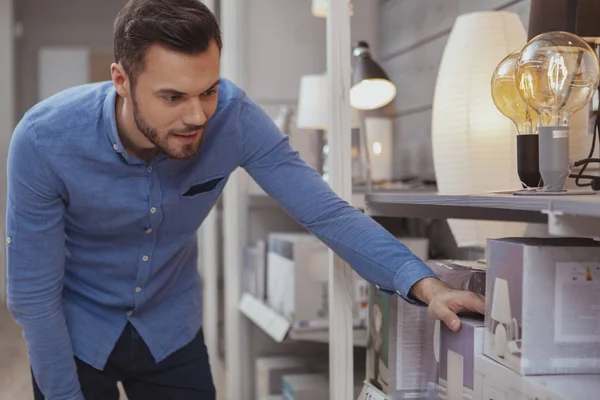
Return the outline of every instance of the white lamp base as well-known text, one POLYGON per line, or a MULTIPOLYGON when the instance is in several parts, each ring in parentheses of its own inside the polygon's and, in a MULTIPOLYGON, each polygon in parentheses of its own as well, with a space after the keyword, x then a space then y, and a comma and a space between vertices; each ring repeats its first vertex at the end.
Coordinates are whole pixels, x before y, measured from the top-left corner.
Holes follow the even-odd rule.
POLYGON ((507 333, 504 325, 500 323, 497 326, 495 330, 494 343, 494 347, 496 355, 502 358, 504 358, 506 352, 507 344, 507 333))

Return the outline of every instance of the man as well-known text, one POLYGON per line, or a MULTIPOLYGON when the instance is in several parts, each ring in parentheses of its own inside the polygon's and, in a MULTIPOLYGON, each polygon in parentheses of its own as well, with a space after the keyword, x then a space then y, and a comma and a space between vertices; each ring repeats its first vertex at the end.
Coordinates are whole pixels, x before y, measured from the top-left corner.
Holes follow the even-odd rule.
POLYGON ((221 35, 214 15, 198 0, 130 0, 116 19, 114 35, 115 63, 111 65, 112 81, 69 89, 33 107, 20 122, 12 138, 8 162, 7 245, 8 260, 8 304, 13 317, 23 328, 30 354, 36 400, 117 400, 117 380, 122 382, 130 400, 175 399, 215 399, 215 393, 201 327, 201 289, 196 267, 197 253, 195 233, 219 197, 231 172, 241 166, 296 219, 354 267, 366 280, 413 303, 428 304, 431 314, 456 330, 461 326, 456 313, 467 310, 483 312, 483 299, 470 293, 452 290, 440 282, 426 265, 376 223, 337 197, 313 169, 303 162, 264 112, 234 84, 220 77, 221 35))

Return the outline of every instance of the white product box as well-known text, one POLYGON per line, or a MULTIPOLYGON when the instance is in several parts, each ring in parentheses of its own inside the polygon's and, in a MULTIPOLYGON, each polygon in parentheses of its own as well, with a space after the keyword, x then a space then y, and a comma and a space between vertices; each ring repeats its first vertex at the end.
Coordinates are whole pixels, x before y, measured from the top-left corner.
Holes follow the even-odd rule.
MULTIPOLYGON (((438 380, 438 359, 435 354, 440 332, 440 324, 428 314, 428 308, 413 305, 398 296, 389 296, 372 288, 369 303, 369 317, 367 351, 367 381, 388 395, 388 399, 425 399, 430 386, 434 388, 438 380)), ((466 261, 430 260, 426 262, 441 279, 455 289, 469 290, 481 294, 485 293, 485 264, 466 261)))
MULTIPOLYGON (((267 303, 274 310, 293 323, 295 328, 306 329, 320 329, 329 327, 328 282, 328 276, 329 248, 312 234, 308 233, 270 233, 267 257, 267 303)), ((366 315, 367 292, 368 284, 354 272, 356 282, 354 297, 354 327, 364 326, 366 315)))
POLYGON ((279 356, 273 356, 271 357, 261 357, 256 359, 255 364, 255 398, 260 400, 274 394, 282 394, 282 380, 284 375, 306 373, 310 372, 310 367, 316 360, 305 357, 279 356))
POLYGON ((290 321, 296 322, 303 321, 316 321, 327 322, 328 313, 326 284, 312 278, 309 271, 316 268, 327 270, 328 249, 320 240, 308 233, 270 233, 268 241, 267 266, 267 295, 268 303, 272 308, 290 321))
POLYGON ((484 348, 484 354, 523 375, 568 374, 591 374, 600 373, 600 245, 590 240, 561 238, 538 239, 534 238, 489 239, 488 253, 487 285, 484 348))
POLYGON ((285 375, 283 378, 283 395, 285 400, 329 400, 329 383, 325 375, 317 374, 297 374, 295 375, 285 375))
MULTIPOLYGON (((297 375, 285 375, 283 378, 283 396, 285 400, 330 400, 330 385, 327 376, 322 374, 299 374, 297 375)), ((353 399, 356 399, 359 395, 362 389, 362 383, 354 377, 355 385, 353 399)))
POLYGON ((476 399, 473 395, 474 387, 474 369, 475 355, 482 354, 484 331, 484 320, 482 315, 481 318, 461 318, 461 329, 457 332, 452 332, 444 323, 440 324, 439 342, 434 342, 434 353, 439 366, 438 373, 438 399, 443 400, 469 400, 476 399))
POLYGON ((480 354, 475 357, 475 383, 473 400, 483 399, 488 400, 596 400, 600 398, 600 375, 557 375, 523 376, 484 355, 480 354))
POLYGON ((259 240, 254 247, 247 247, 245 250, 245 257, 242 271, 243 277, 242 282, 244 291, 252 295, 261 300, 265 300, 266 284, 266 244, 264 240, 259 240))

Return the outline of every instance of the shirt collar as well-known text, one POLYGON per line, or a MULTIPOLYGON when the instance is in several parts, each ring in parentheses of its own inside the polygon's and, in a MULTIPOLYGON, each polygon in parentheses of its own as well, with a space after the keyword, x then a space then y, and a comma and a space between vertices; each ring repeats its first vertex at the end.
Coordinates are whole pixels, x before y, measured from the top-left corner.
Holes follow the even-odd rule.
POLYGON ((121 154, 125 153, 124 147, 119 137, 116 120, 116 105, 117 93, 115 88, 111 86, 104 101, 103 114, 105 129, 111 145, 115 151, 121 154))

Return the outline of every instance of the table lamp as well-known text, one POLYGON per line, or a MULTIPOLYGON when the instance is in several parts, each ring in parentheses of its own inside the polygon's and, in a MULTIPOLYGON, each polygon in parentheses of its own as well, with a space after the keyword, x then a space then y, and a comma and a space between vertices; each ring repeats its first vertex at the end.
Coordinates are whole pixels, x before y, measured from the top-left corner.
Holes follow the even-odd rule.
MULTIPOLYGON (((313 16, 321 18, 326 18, 328 14, 328 6, 329 0, 312 0, 311 5, 311 11, 313 16)), ((353 3, 349 1, 350 13, 351 17, 353 14, 353 3)))
MULTIPOLYGON (((528 41, 541 34, 558 31, 574 33, 594 48, 600 43, 600 23, 600 3, 596 0, 531 0, 529 22, 528 41)), ((569 127, 569 151, 571 159, 577 161, 576 165, 581 167, 578 174, 571 174, 577 179, 565 182, 564 189, 570 189, 579 186, 590 186, 590 183, 579 184, 579 179, 590 179, 589 174, 584 178, 583 174, 590 163, 589 158, 593 157, 593 151, 589 149, 591 144, 595 139, 595 135, 589 135, 588 120, 596 109, 590 113, 591 102, 571 117, 569 127)), ((569 194, 574 193, 568 190, 560 192, 551 192, 547 194, 569 194)), ((582 194, 586 192, 578 192, 582 194)))
POLYGON ((562 31, 555 31, 540 34, 532 39, 521 51, 516 64, 515 82, 519 93, 526 104, 537 111, 540 117, 539 138, 539 168, 546 192, 563 192, 565 183, 570 174, 571 166, 569 147, 570 117, 576 112, 588 105, 597 89, 600 76, 600 69, 597 56, 589 44, 575 34, 562 31))
MULTIPOLYGON (((490 81, 497 66, 510 53, 521 50, 526 43, 526 31, 517 13, 503 11, 465 13, 457 18, 446 44, 438 73, 433 102, 431 131, 434 167, 439 194, 468 194, 514 190, 522 187, 517 170, 516 139, 517 134, 515 125, 497 110, 490 92, 490 81)), ((487 238, 523 236, 527 224, 516 223, 449 219, 448 222, 458 247, 486 247, 487 238)))
MULTIPOLYGON (((300 83, 299 101, 298 105, 296 122, 298 128, 315 130, 323 132, 324 143, 322 149, 322 176, 325 181, 329 181, 328 159, 329 149, 327 142, 328 116, 327 74, 311 74, 302 77, 300 83)), ((350 116, 350 122, 351 128, 356 128, 361 127, 357 110, 351 109, 350 116)))
POLYGON ((352 107, 361 110, 373 110, 383 107, 388 104, 395 98, 396 92, 396 87, 390 80, 385 72, 373 59, 370 52, 368 43, 364 41, 360 41, 354 49, 353 53, 355 60, 355 64, 353 69, 350 93, 350 102, 352 107))

